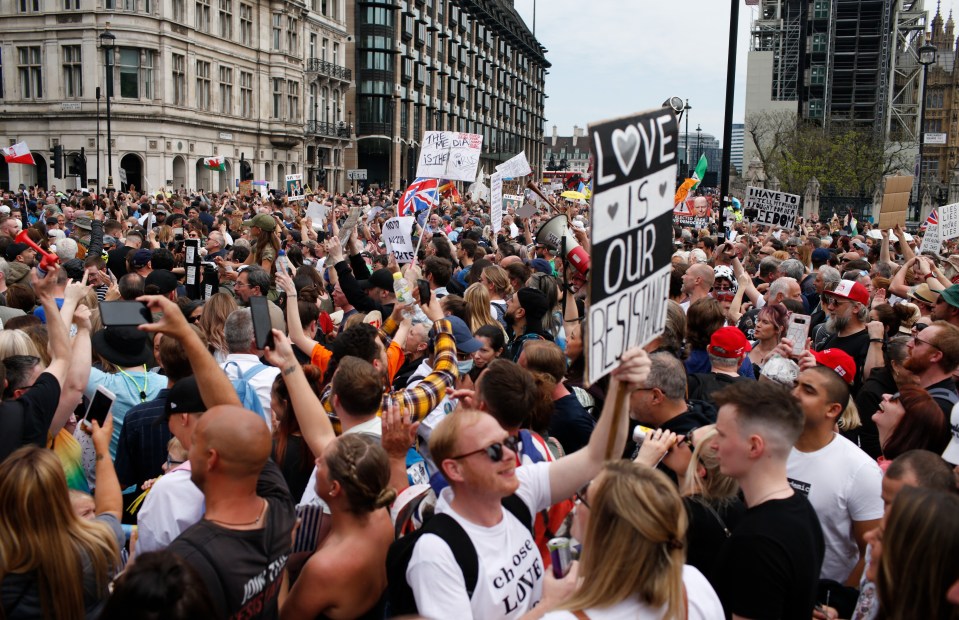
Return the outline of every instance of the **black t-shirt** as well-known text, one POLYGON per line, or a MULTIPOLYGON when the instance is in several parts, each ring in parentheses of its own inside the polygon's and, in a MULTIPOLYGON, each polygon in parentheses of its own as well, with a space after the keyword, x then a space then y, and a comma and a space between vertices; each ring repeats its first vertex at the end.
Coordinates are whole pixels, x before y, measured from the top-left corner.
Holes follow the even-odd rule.
POLYGON ((712 401, 712 394, 734 383, 742 381, 750 381, 751 379, 739 375, 735 376, 713 372, 708 373, 696 373, 688 376, 688 398, 699 400, 712 401))
POLYGON ((820 570, 824 555, 824 539, 817 515, 805 496, 795 492, 791 497, 779 500, 770 500, 746 511, 732 535, 723 546, 717 559, 711 580, 729 618, 734 614, 749 618, 775 618, 783 620, 809 620, 815 604, 820 570))
POLYGON ((0 463, 20 447, 33 444, 42 447, 46 446, 48 432, 60 400, 61 387, 57 379, 52 374, 44 372, 40 374, 33 386, 26 390, 19 399, 0 402, 0 463))
POLYGON ((222 527, 204 518, 184 532, 169 546, 169 550, 179 555, 199 572, 221 617, 268 620, 278 618, 278 596, 284 568, 291 550, 291 533, 295 520, 294 504, 279 469, 273 461, 268 461, 257 483, 257 494, 268 501, 264 527, 256 530, 234 530, 222 527))
POLYGON ((865 360, 870 344, 870 336, 865 328, 860 331, 848 336, 844 336, 834 335, 828 339, 826 341, 820 350, 835 348, 839 349, 849 354, 855 362, 856 368, 856 373, 851 388, 853 395, 857 395, 861 386, 862 386, 865 360))
POLYGON ((575 394, 571 393, 554 401, 554 407, 549 426, 549 434, 560 442, 566 454, 570 454, 578 450, 586 445, 595 426, 595 421, 581 404, 575 394))
POLYGON ((878 410, 883 394, 894 394, 899 390, 890 370, 884 367, 874 369, 863 383, 854 400, 861 422, 861 427, 847 432, 842 432, 843 436, 857 444, 861 449, 874 459, 881 456, 881 447, 879 441, 878 429, 872 419, 872 415, 878 410))
POLYGON ((942 410, 947 421, 950 420, 953 407, 956 401, 949 398, 945 398, 943 391, 951 392, 955 394, 957 390, 956 382, 950 377, 948 377, 942 381, 928 386, 927 390, 942 410))
POLYGON ((114 276, 118 279, 127 274, 127 266, 126 262, 127 254, 134 249, 125 245, 108 252, 108 257, 107 266, 114 276))
POLYGON ((689 520, 687 532, 687 558, 686 563, 699 569, 707 577, 714 575, 714 567, 721 549, 728 539, 726 531, 732 532, 738 525, 746 511, 746 507, 738 497, 721 503, 711 502, 700 497, 684 497, 683 500, 689 520))
MULTIPOLYGON (((297 499, 301 497, 308 483, 315 463, 307 454, 308 448, 302 436, 296 435, 288 435, 283 461, 278 463, 292 497, 297 499)), ((277 441, 274 439, 273 457, 275 461, 277 455, 277 441)))

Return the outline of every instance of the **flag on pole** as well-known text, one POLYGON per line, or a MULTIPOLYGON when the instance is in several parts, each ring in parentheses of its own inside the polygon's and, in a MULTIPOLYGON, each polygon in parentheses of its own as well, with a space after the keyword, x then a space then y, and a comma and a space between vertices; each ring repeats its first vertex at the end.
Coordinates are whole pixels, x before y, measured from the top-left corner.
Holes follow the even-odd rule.
POLYGON ((844 220, 844 224, 843 228, 851 235, 849 236, 854 236, 858 234, 858 221, 855 217, 851 208, 849 208, 848 212, 844 220))
POLYGON ((454 181, 449 180, 439 187, 439 193, 442 198, 448 198, 453 204, 461 204, 462 200, 459 194, 454 181))
POLYGON ((929 226, 938 226, 938 209, 933 209, 930 213, 926 220, 920 228, 925 229, 929 226))
POLYGON ((208 158, 203 158, 203 166, 208 169, 211 170, 225 171, 225 161, 218 157, 212 157, 208 158))
POLYGON ((21 164, 36 165, 29 148, 25 142, 19 142, 7 148, 2 148, 3 153, 6 163, 14 163, 21 164))
POLYGON ((417 178, 407 189, 400 200, 399 211, 399 216, 408 216, 429 209, 438 204, 438 179, 417 178))
POLYGON ((690 190, 694 185, 697 182, 695 178, 688 178, 677 188, 674 199, 674 207, 685 202, 690 190))
POLYGON ((704 153, 700 158, 694 171, 692 177, 695 181, 695 182, 691 189, 696 189, 703 179, 707 171, 708 162, 704 153))

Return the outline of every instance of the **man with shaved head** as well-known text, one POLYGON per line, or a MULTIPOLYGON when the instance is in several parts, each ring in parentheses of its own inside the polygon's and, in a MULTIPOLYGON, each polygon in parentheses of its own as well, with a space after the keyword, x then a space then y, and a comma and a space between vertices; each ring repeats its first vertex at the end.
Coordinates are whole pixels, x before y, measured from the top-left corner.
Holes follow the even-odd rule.
POLYGON ((690 305, 699 299, 707 297, 713 285, 715 278, 714 269, 707 264, 701 263, 691 265, 682 277, 682 289, 688 298, 681 305, 684 311, 688 311, 690 305))
POLYGON ((291 549, 290 535, 295 521, 294 505, 280 470, 270 459, 272 445, 270 432, 259 416, 241 407, 227 405, 210 408, 198 421, 189 453, 192 481, 204 493, 206 512, 203 519, 180 535, 169 548, 197 570, 206 584, 220 617, 274 618, 278 616, 278 597, 284 568, 291 549))

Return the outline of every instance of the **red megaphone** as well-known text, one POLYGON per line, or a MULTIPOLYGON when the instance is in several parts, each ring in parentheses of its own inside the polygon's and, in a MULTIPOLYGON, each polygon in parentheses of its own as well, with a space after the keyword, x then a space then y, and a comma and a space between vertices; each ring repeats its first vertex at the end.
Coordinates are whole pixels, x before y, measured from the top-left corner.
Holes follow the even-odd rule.
POLYGON ((52 267, 56 267, 59 261, 59 257, 44 250, 29 237, 27 230, 23 230, 15 237, 15 242, 25 244, 35 250, 42 258, 39 267, 39 271, 48 272, 52 267))

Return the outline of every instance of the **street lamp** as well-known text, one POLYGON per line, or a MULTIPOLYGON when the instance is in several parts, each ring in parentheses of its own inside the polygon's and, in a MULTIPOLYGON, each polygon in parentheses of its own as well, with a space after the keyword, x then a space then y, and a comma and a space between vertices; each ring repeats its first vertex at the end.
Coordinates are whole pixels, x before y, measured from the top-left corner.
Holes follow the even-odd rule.
POLYGON ((697 158, 696 156, 697 166, 701 155, 701 131, 702 133, 701 125, 697 123, 696 133, 697 131, 697 158))
POLYGON ((388 163, 389 161, 388 178, 387 184, 389 188, 393 189, 392 180, 392 170, 395 135, 395 97, 390 97, 388 100, 389 111, 390 137, 388 163))
POLYGON ((918 188, 916 205, 914 213, 917 221, 920 217, 922 206, 923 153, 923 148, 925 140, 925 131, 924 120, 926 108, 926 92, 929 66, 936 62, 937 52, 937 47, 930 45, 924 45, 918 48, 918 62, 923 65, 923 76, 919 125, 919 167, 917 183, 918 188))
POLYGON ((113 94, 113 70, 116 36, 107 29, 99 35, 100 43, 105 53, 106 77, 106 121, 107 125, 108 177, 107 190, 113 190, 112 165, 111 124, 111 101, 113 94))

